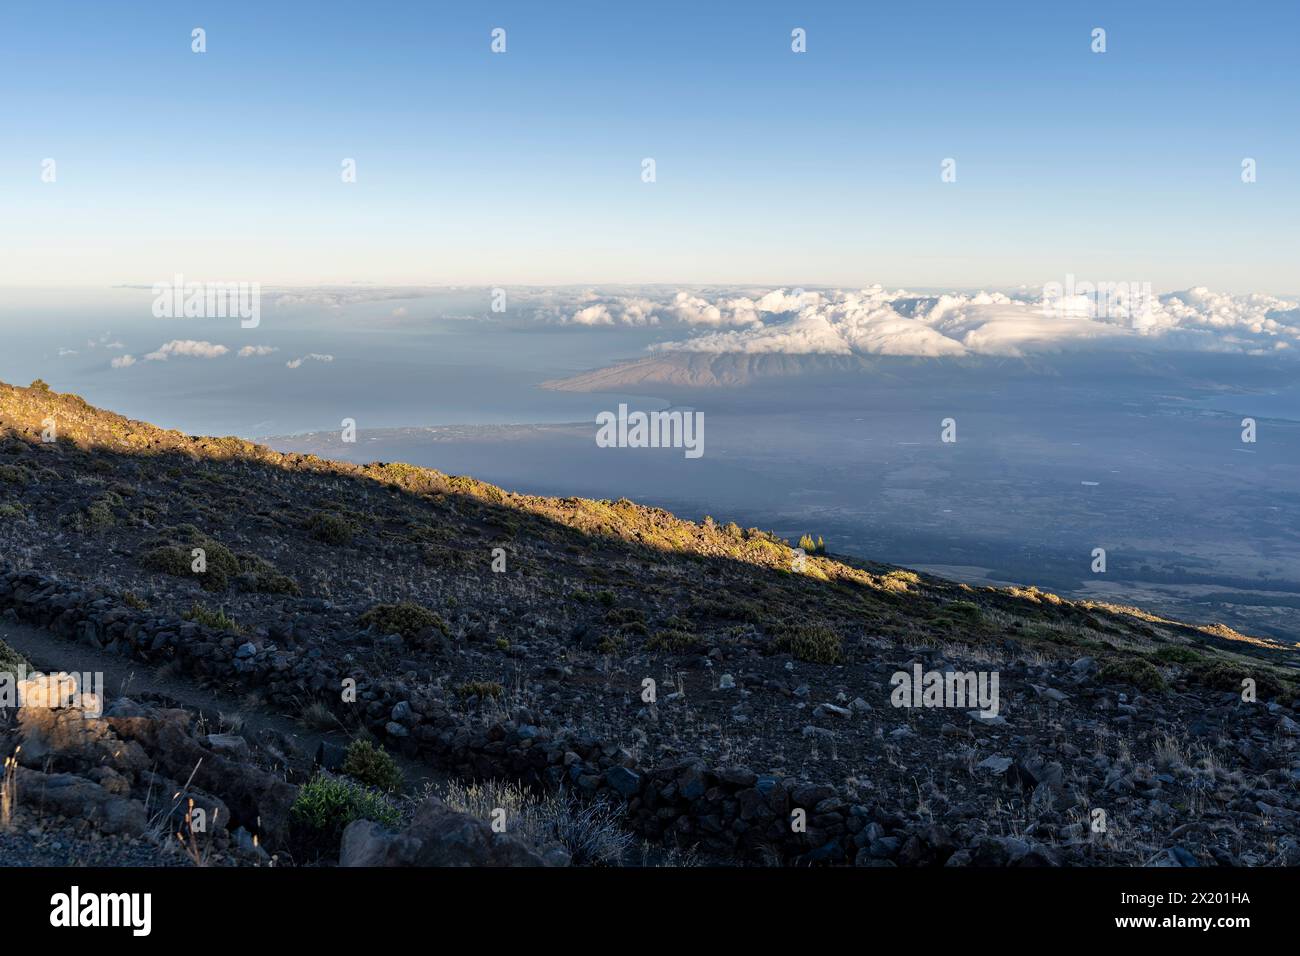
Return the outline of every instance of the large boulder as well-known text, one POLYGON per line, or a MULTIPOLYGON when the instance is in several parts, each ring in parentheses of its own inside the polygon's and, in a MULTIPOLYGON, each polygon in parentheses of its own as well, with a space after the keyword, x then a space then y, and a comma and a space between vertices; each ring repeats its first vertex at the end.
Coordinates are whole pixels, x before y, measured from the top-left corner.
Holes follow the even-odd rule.
POLYGON ((23 804, 74 819, 84 819, 105 833, 138 836, 145 831, 147 820, 144 805, 139 801, 116 795, 98 784, 79 776, 64 773, 47 774, 18 767, 16 778, 18 800, 23 804))

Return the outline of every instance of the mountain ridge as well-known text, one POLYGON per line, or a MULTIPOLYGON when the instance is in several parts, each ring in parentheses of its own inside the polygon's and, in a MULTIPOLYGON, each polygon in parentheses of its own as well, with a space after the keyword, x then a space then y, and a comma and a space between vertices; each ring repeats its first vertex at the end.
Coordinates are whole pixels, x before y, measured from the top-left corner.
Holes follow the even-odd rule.
MULTIPOLYGON (((1207 745, 1227 767, 1246 759, 1231 748, 1241 734, 1288 733, 1296 694, 1292 649, 1210 624, 1190 625, 1124 607, 1063 599, 1030 587, 972 587, 874 562, 796 552, 775 535, 708 519, 696 524, 632 502, 518 495, 472 479, 396 463, 353 464, 280 453, 241 439, 194 437, 128 419, 36 383, 29 389, 0 384, 0 554, 11 566, 0 600, 25 619, 281 708, 324 708, 329 718, 460 776, 493 775, 621 803, 627 825, 651 841, 696 846, 725 859, 916 864, 950 859, 1006 863, 1024 847, 986 843, 1011 820, 958 811, 938 834, 925 806, 1007 805, 1040 821, 1032 856, 1041 862, 1134 863, 1168 848, 1169 826, 1128 844, 1077 839, 1069 810, 1022 802, 1009 771, 1064 800, 1053 762, 1099 801, 1109 772, 1140 783, 1164 739, 1179 739, 1188 768, 1207 745), (916 669, 1001 673, 1001 712, 989 725, 959 709, 900 709, 887 679, 916 669), (1063 724, 1125 742, 1103 768, 1051 728, 1063 724), (819 806, 810 832, 792 832, 782 816, 811 800, 819 806), (1258 686, 1261 704, 1235 703, 1245 677, 1258 686), (905 797, 917 772, 930 781, 916 801, 905 797), (356 700, 339 698, 344 681, 355 681, 356 700), (189 561, 197 548, 207 557, 201 573, 189 561), (1201 744, 1192 727, 1214 727, 1201 744)), ((1208 835, 1191 852, 1215 860, 1215 851, 1268 861, 1261 847, 1226 849, 1208 835)), ((1281 749, 1263 756, 1262 772, 1279 784, 1292 770, 1281 749)), ((1117 818, 1139 827, 1130 807, 1108 804, 1117 818)))

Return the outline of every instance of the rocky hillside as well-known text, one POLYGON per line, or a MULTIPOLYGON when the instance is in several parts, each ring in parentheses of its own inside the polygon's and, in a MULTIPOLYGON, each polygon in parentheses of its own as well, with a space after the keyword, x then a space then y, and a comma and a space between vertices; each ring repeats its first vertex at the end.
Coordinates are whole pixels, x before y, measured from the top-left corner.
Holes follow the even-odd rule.
MULTIPOLYGON (((642 844, 734 862, 900 864, 1264 864, 1300 862, 1300 763, 1295 650, 1208 622, 1180 623, 1129 608, 1066 600, 1031 588, 973 588, 892 567, 821 554, 802 559, 777 536, 709 519, 697 524, 630 502, 520 496, 471 479, 395 463, 349 464, 280 453, 235 438, 196 438, 123 418, 37 384, 0 390, 0 613, 199 686, 241 696, 250 706, 336 726, 462 780, 500 779, 618 816, 618 824, 642 844), (997 674, 998 715, 982 718, 973 707, 895 707, 894 674, 921 671, 997 674)), ((392 835, 400 821, 371 817, 343 842, 363 861, 445 862, 392 835)))

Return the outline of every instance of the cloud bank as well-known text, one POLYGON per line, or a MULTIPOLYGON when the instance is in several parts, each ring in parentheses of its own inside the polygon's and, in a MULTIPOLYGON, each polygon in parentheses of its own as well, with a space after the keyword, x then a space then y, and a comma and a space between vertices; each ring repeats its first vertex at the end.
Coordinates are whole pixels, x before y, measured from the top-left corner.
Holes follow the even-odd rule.
POLYGON ((1047 296, 1031 290, 1010 295, 999 292, 923 294, 874 286, 859 290, 802 291, 781 289, 758 294, 676 292, 656 297, 643 294, 604 296, 586 292, 567 309, 555 304, 541 310, 540 319, 578 326, 678 326, 689 334, 650 347, 655 350, 705 353, 871 355, 934 357, 977 355, 1016 357, 1069 350, 1155 348, 1259 354, 1287 352, 1300 344, 1300 303, 1263 295, 1226 295, 1200 287, 1156 296, 1135 286, 1103 294, 1080 282, 1079 289, 1047 296))

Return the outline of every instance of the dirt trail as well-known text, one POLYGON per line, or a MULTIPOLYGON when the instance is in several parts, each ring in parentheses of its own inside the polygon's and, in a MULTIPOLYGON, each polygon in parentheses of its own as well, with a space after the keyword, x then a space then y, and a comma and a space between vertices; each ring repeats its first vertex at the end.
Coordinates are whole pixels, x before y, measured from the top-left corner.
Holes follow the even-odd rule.
MULTIPOLYGON (((39 671, 98 672, 103 674, 106 705, 118 696, 129 696, 145 692, 158 694, 180 705, 204 713, 212 727, 219 726, 218 715, 239 713, 243 718, 245 731, 254 736, 263 729, 274 730, 292 739, 309 755, 314 754, 322 740, 346 747, 350 738, 343 730, 324 732, 307 729, 288 716, 249 708, 237 697, 200 688, 181 678, 159 675, 147 665, 99 649, 58 637, 44 630, 0 620, 0 640, 23 654, 39 671)), ((405 775, 407 791, 419 791, 426 782, 443 783, 448 778, 426 764, 393 754, 405 775)))

